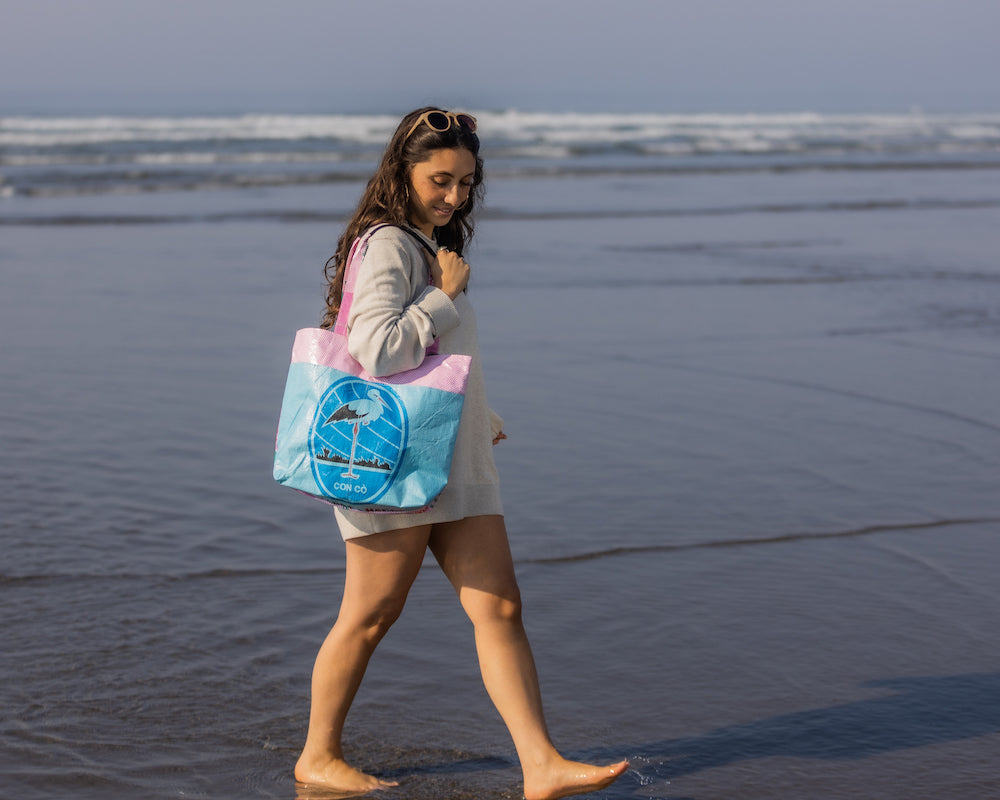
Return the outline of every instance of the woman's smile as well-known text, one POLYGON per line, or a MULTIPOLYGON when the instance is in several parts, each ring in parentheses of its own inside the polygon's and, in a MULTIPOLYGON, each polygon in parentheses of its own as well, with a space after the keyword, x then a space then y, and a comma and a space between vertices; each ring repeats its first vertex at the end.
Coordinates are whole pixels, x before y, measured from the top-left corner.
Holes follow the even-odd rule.
POLYGON ((444 148, 432 151, 430 158, 413 166, 410 176, 410 221, 429 236, 433 236, 433 229, 446 224, 457 209, 466 201, 471 190, 475 172, 475 158, 469 150, 444 148))

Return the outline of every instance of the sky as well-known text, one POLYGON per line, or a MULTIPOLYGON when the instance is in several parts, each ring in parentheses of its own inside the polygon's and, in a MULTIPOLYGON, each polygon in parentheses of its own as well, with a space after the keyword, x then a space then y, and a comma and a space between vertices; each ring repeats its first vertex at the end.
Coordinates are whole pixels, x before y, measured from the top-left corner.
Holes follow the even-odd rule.
POLYGON ((429 102, 457 108, 556 111, 749 112, 1000 111, 1000 2, 996 0, 579 0, 437 0, 431 4, 411 0, 0 0, 0 114, 23 113, 396 112, 429 102))

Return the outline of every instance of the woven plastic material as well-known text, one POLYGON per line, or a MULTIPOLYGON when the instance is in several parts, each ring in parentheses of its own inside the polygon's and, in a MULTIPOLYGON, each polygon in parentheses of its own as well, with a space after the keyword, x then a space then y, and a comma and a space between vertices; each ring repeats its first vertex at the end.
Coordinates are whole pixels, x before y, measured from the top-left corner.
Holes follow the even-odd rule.
MULTIPOLYGON (((331 503, 358 510, 410 513, 428 508, 447 483, 471 362, 470 356, 428 354, 416 369, 378 378, 371 376, 347 351, 346 329, 338 326, 333 330, 306 328, 296 334, 277 432, 273 475, 277 482, 331 503)), ((353 248, 347 272, 355 279, 364 249, 353 248)), ((348 316, 342 303, 341 318, 348 316)))

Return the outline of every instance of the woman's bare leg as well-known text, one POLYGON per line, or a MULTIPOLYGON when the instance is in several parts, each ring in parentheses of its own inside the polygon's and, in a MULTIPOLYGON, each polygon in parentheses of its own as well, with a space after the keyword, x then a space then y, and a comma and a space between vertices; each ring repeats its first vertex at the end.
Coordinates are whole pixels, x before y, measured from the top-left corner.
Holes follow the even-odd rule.
POLYGON ((456 591, 475 628, 476 643, 484 684, 512 736, 523 769, 525 800, 549 800, 602 789, 613 781, 629 767, 626 760, 610 766, 597 766, 568 761, 561 756, 552 743, 545 723, 536 667, 522 622, 520 596, 503 518, 499 516, 479 516, 435 526, 430 539, 430 548, 456 591))
POLYGON ((363 792, 395 785, 357 771, 344 760, 341 740, 345 719, 376 646, 402 611, 409 590, 422 564, 430 532, 430 525, 348 540, 346 547, 346 573, 343 597, 338 618, 319 651, 313 672, 310 719, 306 744, 295 768, 295 778, 301 782, 346 791, 363 792))

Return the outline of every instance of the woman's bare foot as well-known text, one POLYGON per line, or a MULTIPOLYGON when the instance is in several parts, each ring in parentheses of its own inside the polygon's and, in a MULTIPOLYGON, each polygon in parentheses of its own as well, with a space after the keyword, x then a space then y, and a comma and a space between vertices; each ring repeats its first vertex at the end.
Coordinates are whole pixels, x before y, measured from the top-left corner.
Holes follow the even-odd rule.
POLYGON ((347 793, 362 794, 398 786, 397 782, 385 781, 358 771, 341 759, 326 758, 320 759, 308 759, 304 753, 296 765, 294 773, 296 780, 303 784, 321 787, 347 793))
POLYGON ((551 800, 601 790, 613 782, 630 767, 628 760, 604 767, 563 760, 553 765, 533 770, 531 775, 525 774, 524 789, 525 800, 551 800))

